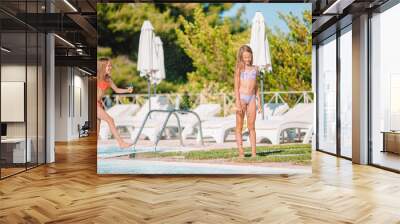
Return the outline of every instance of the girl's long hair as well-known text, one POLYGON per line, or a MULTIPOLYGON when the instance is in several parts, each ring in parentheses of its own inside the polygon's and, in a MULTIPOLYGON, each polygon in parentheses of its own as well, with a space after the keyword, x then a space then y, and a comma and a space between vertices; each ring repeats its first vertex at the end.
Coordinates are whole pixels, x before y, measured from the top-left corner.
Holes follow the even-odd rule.
POLYGON ((97 63, 97 80, 100 81, 109 81, 110 77, 109 74, 106 74, 106 69, 107 65, 110 61, 110 59, 105 57, 101 58, 100 58, 97 63))
POLYGON ((239 49, 237 54, 237 58, 236 63, 235 72, 240 72, 240 70, 244 69, 243 53, 246 52, 248 52, 252 55, 250 64, 252 65, 253 63, 253 53, 251 47, 250 47, 247 45, 242 45, 239 49))

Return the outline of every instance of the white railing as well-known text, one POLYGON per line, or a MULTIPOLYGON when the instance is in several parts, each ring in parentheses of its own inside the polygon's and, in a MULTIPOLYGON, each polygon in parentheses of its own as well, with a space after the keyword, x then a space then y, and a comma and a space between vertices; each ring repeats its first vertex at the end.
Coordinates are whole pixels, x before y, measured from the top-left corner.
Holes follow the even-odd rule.
MULTIPOLYGON (((185 97, 187 98, 190 103, 190 107, 193 108, 200 104, 211 103, 219 103, 222 108, 221 116, 226 116, 234 112, 235 98, 233 93, 205 94, 192 94, 190 93, 186 94, 182 93, 173 93, 171 94, 157 94, 157 96, 163 96, 167 98, 170 104, 175 105, 175 109, 179 109, 182 102, 185 97)), ((314 99, 314 95, 312 91, 281 91, 277 92, 264 92, 264 103, 287 103, 291 107, 299 103, 313 103, 314 99)), ((109 97, 111 102, 105 102, 105 106, 111 106, 117 104, 125 104, 130 103, 142 105, 148 98, 148 94, 116 94, 104 97, 103 99, 109 97)), ((151 96, 155 96, 152 93, 151 96)))

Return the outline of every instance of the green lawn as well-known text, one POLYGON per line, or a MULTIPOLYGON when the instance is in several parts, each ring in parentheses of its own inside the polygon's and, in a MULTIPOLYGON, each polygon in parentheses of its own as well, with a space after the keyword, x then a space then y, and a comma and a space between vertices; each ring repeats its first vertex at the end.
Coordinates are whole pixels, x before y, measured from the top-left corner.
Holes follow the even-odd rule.
POLYGON ((246 158, 238 158, 238 152, 237 148, 224 149, 202 150, 186 152, 152 152, 138 153, 135 158, 166 158, 190 160, 220 160, 242 162, 288 162, 301 165, 309 165, 311 162, 311 144, 291 144, 289 145, 284 145, 262 146, 257 147, 257 157, 254 158, 250 157, 251 153, 251 148, 245 148, 246 158))

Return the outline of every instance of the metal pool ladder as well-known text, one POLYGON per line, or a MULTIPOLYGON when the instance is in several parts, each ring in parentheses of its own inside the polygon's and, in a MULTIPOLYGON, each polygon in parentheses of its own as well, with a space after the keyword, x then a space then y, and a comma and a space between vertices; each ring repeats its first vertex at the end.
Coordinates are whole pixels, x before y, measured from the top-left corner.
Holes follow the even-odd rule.
POLYGON ((202 146, 204 146, 203 135, 202 131, 201 120, 199 116, 196 112, 192 111, 184 110, 171 109, 173 110, 151 110, 147 113, 146 117, 143 121, 139 131, 136 137, 135 138, 133 148, 135 150, 137 142, 150 115, 155 112, 162 113, 166 113, 168 114, 165 120, 164 121, 161 129, 157 135, 156 141, 154 147, 154 151, 156 151, 156 148, 159 142, 169 120, 172 114, 176 117, 178 125, 178 129, 180 141, 181 146, 185 146, 183 145, 182 134, 182 130, 180 120, 178 113, 184 114, 186 113, 190 113, 194 115, 197 119, 199 123, 199 128, 201 143, 202 146))

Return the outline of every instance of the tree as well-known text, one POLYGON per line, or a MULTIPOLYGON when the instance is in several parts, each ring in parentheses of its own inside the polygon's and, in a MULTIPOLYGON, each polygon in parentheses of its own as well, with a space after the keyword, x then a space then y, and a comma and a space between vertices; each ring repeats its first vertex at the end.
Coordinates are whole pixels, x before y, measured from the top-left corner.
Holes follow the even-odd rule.
MULTIPOLYGON (((153 4, 135 3, 123 4, 114 3, 110 4, 98 4, 99 46, 108 47, 109 51, 99 47, 99 54, 105 54, 113 59, 121 67, 115 75, 117 84, 126 85, 134 82, 134 88, 141 92, 146 92, 146 81, 139 77, 136 66, 140 29, 144 20, 149 19, 154 27, 156 34, 160 36, 163 42, 167 80, 160 83, 157 89, 161 92, 189 91, 194 92, 202 92, 210 94, 233 91, 233 74, 236 61, 236 54, 240 46, 249 42, 251 25, 242 18, 245 12, 244 8, 239 9, 236 15, 230 18, 221 16, 224 12, 232 7, 232 3, 191 3, 153 4)), ((271 50, 273 73, 265 75, 265 91, 297 90, 311 90, 311 53, 312 49, 311 30, 311 12, 306 10, 300 18, 290 13, 286 14, 280 13, 279 17, 289 26, 289 32, 285 33, 278 29, 266 28, 271 50)))
MULTIPOLYGON (((225 20, 221 23, 214 23, 209 21, 201 8, 197 8, 194 12, 194 17, 193 22, 188 21, 181 17, 182 29, 176 29, 178 41, 188 56, 192 59, 195 71, 188 73, 188 88, 192 91, 200 91, 206 87, 212 85, 214 91, 232 91, 233 87, 233 75, 236 58, 237 49, 242 45, 248 43, 250 32, 250 26, 240 32, 237 29, 242 25, 232 23, 232 20, 225 20)), ((270 45, 273 69, 273 73, 267 75, 265 81, 266 90, 276 91, 289 90, 311 90, 311 52, 312 48, 311 29, 311 12, 304 12, 302 20, 292 14, 284 14, 280 13, 279 17, 285 21, 289 28, 290 32, 284 33, 278 29, 273 33, 267 26, 267 32, 270 45)))
POLYGON ((293 90, 302 91, 311 89, 311 63, 312 45, 311 24, 312 24, 310 11, 304 11, 302 20, 291 13, 287 14, 279 13, 279 17, 285 21, 289 28, 289 33, 284 33, 279 30, 275 32, 271 32, 271 30, 267 29, 272 57, 273 72, 267 75, 265 80, 266 90, 272 91, 293 90))
MULTIPOLYGON (((166 76, 167 81, 181 84, 186 82, 186 73, 193 71, 191 60, 176 43, 176 37, 175 30, 179 25, 171 14, 171 10, 167 8, 161 13, 155 4, 133 3, 126 4, 116 3, 110 3, 106 4, 98 4, 98 8, 99 46, 112 47, 113 56, 122 55, 127 55, 130 60, 136 62, 137 60, 138 46, 141 26, 145 20, 150 20, 157 36, 158 34, 163 42, 165 63, 166 76)), ((160 88, 170 86, 161 84, 160 88)), ((134 70, 131 74, 138 75, 134 70)), ((174 89, 165 89, 171 91, 174 89)))
POLYGON ((195 71, 188 73, 188 90, 198 92, 207 86, 214 85, 213 91, 231 91, 233 88, 233 76, 236 59, 236 50, 238 47, 238 43, 244 41, 244 36, 239 34, 235 36, 231 33, 231 28, 232 22, 225 20, 220 24, 217 24, 207 18, 204 13, 202 8, 199 7, 194 10, 194 22, 187 21, 184 17, 180 17, 180 22, 183 26, 183 29, 176 29, 178 42, 188 56, 192 59, 195 71))

